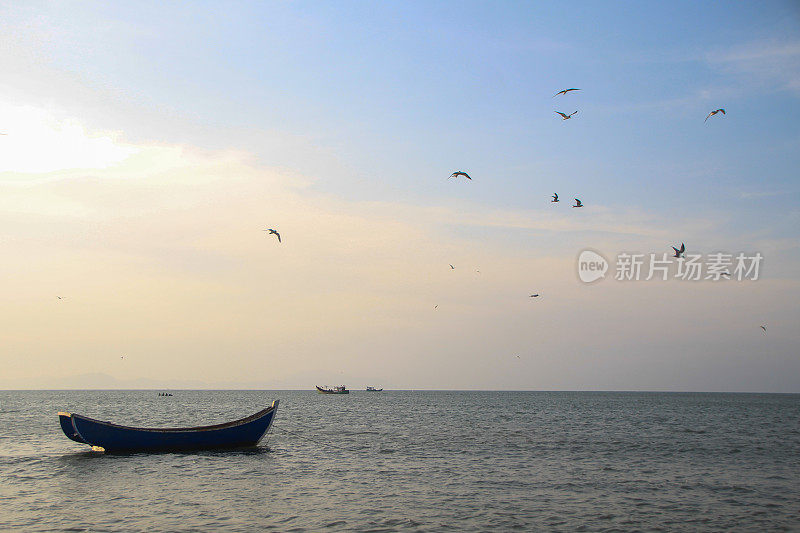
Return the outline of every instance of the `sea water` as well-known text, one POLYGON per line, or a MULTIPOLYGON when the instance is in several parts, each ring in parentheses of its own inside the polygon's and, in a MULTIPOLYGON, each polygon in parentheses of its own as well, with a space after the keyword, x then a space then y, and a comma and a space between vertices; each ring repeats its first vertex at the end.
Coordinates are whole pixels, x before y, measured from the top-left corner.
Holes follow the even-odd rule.
POLYGON ((530 530, 591 531, 624 530, 800 530, 800 395, 662 393, 353 391, 350 395, 321 395, 310 391, 172 391, 173 397, 158 396, 158 391, 0 391, 0 529, 47 531, 491 531, 530 530), (275 398, 281 401, 272 430, 258 448, 240 451, 156 454, 104 455, 67 439, 60 430, 56 413, 65 410, 127 425, 172 427, 213 424, 244 417, 270 405, 275 398))

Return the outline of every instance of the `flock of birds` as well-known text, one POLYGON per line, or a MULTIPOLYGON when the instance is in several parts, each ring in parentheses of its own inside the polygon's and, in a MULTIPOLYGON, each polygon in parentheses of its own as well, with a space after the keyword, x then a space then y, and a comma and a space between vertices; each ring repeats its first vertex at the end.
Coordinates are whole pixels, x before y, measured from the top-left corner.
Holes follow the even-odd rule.
MULTIPOLYGON (((574 198, 574 199, 576 203, 571 207, 575 208, 579 208, 584 207, 582 203, 578 198, 574 198)), ((559 195, 555 192, 552 197, 551 203, 553 203, 560 202, 559 195)))
MULTIPOLYGON (((685 257, 686 246, 682 242, 680 247, 671 246, 674 251, 673 257, 678 258, 685 257)), ((471 181, 473 180, 466 171, 457 170, 450 175, 447 179, 463 177, 471 181)), ((578 113, 578 109, 569 114, 559 111, 553 111, 564 120, 569 120, 578 113)), ((266 228, 262 231, 268 232, 268 235, 274 235, 280 244, 282 242, 281 235, 276 229, 270 228, 266 228)), ((725 116, 726 112, 725 109, 721 108, 710 111, 703 122, 720 113, 725 116)), ((569 88, 558 91, 552 98, 575 91, 582 90, 578 88, 569 88)), ((579 198, 574 198, 575 202, 572 208, 581 208, 585 206, 579 198)), ((551 203, 558 203, 560 200, 558 193, 553 193, 551 203)), ((533 293, 528 296, 531 298, 538 298, 540 293, 533 293)), ((766 333, 766 324, 759 327, 766 333)), ((726 271, 721 275, 729 277, 730 273, 726 271)), ((452 271, 456 268, 453 264, 449 264, 452 271)), ((66 297, 56 296, 60 300, 64 300, 66 297)), ((0 133, 0 135, 7 135, 7 133, 0 133)), ((438 309, 438 303, 434 308, 438 309)), ((481 273, 477 269, 476 273, 481 273)))
MULTIPOLYGON (((685 258, 686 245, 682 242, 680 247, 671 246, 674 251, 673 257, 678 258, 685 258)), ((467 172, 460 170, 456 170, 447 179, 462 177, 472 181, 471 177, 467 172)), ((721 108, 710 111, 703 122, 705 123, 710 118, 720 113, 725 116, 726 112, 725 109, 721 108)), ((554 111, 557 115, 561 116, 562 120, 568 120, 578 113, 578 109, 573 112, 568 114, 560 111, 554 111)), ((558 91, 552 98, 575 91, 582 90, 578 88, 569 88, 558 91)), ((263 229, 270 235, 275 235, 280 243, 282 238, 277 230, 270 228, 263 229)), ((579 198, 574 198, 576 203, 570 207, 577 208, 581 208, 585 206, 579 198)), ((560 202, 559 193, 553 193, 551 203, 555 203, 560 202)), ((529 298, 537 298, 541 295, 538 293, 529 294, 529 298)), ((730 277, 730 272, 726 271, 720 274, 726 277, 730 277)), ((766 325, 760 325, 761 329, 766 333, 766 325)), ((453 264, 449 264, 452 271, 456 268, 453 264)), ((434 308, 438 309, 438 303, 434 308)), ((477 269, 476 273, 481 273, 477 269)))

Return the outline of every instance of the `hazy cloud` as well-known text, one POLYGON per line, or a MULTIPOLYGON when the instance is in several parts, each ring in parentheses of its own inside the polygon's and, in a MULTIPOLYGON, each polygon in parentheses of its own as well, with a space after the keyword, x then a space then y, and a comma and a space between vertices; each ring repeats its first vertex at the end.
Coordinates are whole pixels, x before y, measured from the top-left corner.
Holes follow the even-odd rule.
POLYGON ((748 78, 748 82, 766 90, 781 91, 785 90, 800 93, 800 42, 759 42, 745 44, 723 51, 717 51, 707 54, 706 59, 712 65, 732 74, 748 78))

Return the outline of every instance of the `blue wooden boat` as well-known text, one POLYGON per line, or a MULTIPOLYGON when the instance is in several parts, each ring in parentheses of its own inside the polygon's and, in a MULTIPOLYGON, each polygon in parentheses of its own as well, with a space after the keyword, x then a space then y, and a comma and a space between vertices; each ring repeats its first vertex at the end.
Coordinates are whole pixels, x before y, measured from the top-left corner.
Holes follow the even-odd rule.
POLYGON ((72 440, 109 453, 157 452, 252 447, 257 445, 271 427, 279 403, 276 399, 270 407, 243 419, 216 425, 187 428, 140 428, 124 426, 97 420, 77 414, 62 412, 58 413, 61 427, 66 436, 72 440))

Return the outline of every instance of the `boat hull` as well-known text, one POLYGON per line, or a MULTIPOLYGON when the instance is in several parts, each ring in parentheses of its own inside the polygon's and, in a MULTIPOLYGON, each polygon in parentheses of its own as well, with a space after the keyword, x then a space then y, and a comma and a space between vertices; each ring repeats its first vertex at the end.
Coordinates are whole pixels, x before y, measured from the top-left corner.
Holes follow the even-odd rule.
POLYGON ((351 392, 350 391, 346 389, 342 390, 324 389, 316 385, 316 389, 318 393, 323 394, 348 394, 351 392))
POLYGON ((59 413, 61 427, 67 437, 74 441, 102 448, 109 453, 160 452, 218 449, 248 447, 256 446, 271 427, 279 403, 276 399, 270 407, 243 419, 216 425, 191 428, 135 428, 92 419, 81 415, 68 413, 59 413))

